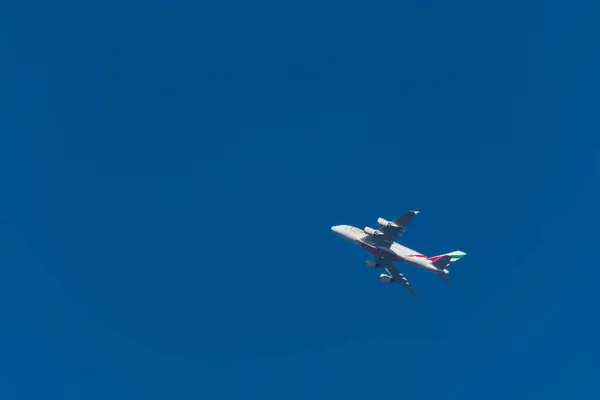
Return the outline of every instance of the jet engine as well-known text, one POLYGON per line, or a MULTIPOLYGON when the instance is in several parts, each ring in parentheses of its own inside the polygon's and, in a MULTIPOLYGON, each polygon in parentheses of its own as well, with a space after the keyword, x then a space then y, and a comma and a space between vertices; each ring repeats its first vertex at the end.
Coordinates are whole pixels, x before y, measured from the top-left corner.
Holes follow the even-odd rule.
POLYGON ((370 268, 374 268, 378 267, 378 264, 375 262, 371 260, 366 260, 365 262, 366 266, 370 268))
POLYGON ((389 283, 393 282, 393 277, 389 275, 385 274, 381 274, 380 277, 380 279, 382 282, 389 283))
POLYGON ((369 235, 383 235, 383 232, 374 229, 370 227, 365 227, 363 231, 369 235))
POLYGON ((397 228, 399 226, 393 222, 380 217, 377 221, 379 225, 386 227, 390 226, 393 227, 397 228))

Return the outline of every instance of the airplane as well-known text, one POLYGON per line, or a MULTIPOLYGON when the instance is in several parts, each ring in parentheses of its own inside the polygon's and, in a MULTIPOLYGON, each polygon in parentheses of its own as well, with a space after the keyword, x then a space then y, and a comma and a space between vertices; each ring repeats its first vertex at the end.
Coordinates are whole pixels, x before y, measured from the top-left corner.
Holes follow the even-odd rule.
POLYGON ((465 256, 464 252, 456 251, 431 257, 429 257, 395 242, 396 238, 406 231, 406 227, 419 212, 411 210, 390 221, 383 218, 378 218, 379 230, 367 226, 363 230, 349 225, 337 225, 330 227, 333 232, 344 239, 354 243, 374 256, 375 260, 366 260, 365 264, 370 268, 383 268, 388 272, 380 274, 380 280, 386 283, 399 283, 414 296, 418 297, 416 293, 403 274, 396 269, 394 262, 400 262, 433 272, 442 279, 449 282, 449 265, 465 256))

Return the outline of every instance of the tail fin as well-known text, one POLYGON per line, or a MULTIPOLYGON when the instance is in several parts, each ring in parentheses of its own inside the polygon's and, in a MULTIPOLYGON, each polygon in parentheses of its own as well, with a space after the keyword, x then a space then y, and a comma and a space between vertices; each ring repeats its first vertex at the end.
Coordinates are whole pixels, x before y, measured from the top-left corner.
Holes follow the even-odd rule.
POLYGON ((445 256, 450 256, 450 259, 449 264, 450 264, 460 259, 466 255, 467 254, 461 251, 454 251, 449 253, 443 254, 428 258, 429 261, 434 262, 445 256))

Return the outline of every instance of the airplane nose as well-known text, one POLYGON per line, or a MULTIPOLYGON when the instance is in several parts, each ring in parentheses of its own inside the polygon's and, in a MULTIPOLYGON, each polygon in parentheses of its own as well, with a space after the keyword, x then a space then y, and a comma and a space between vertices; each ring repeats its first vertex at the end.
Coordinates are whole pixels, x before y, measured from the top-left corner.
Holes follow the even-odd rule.
POLYGON ((340 225, 335 225, 337 226, 332 226, 331 229, 334 233, 339 234, 340 234, 341 230, 342 229, 340 225))

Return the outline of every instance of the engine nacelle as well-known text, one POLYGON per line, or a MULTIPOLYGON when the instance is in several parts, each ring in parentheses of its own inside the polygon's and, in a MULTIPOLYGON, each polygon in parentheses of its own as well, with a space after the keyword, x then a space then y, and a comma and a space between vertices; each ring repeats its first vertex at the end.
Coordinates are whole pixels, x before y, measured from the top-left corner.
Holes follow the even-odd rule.
POLYGON ((383 235, 383 232, 374 229, 370 227, 365 227, 363 231, 369 235, 383 235))
POLYGON ((385 274, 381 274, 380 276, 380 280, 385 283, 389 283, 393 282, 393 277, 389 275, 385 274))
POLYGON ((374 268, 378 267, 378 264, 375 262, 371 260, 366 260, 365 262, 366 266, 370 268, 374 268))
POLYGON ((379 225, 386 227, 388 227, 388 226, 397 228, 399 226, 393 222, 380 217, 377 221, 379 225))

